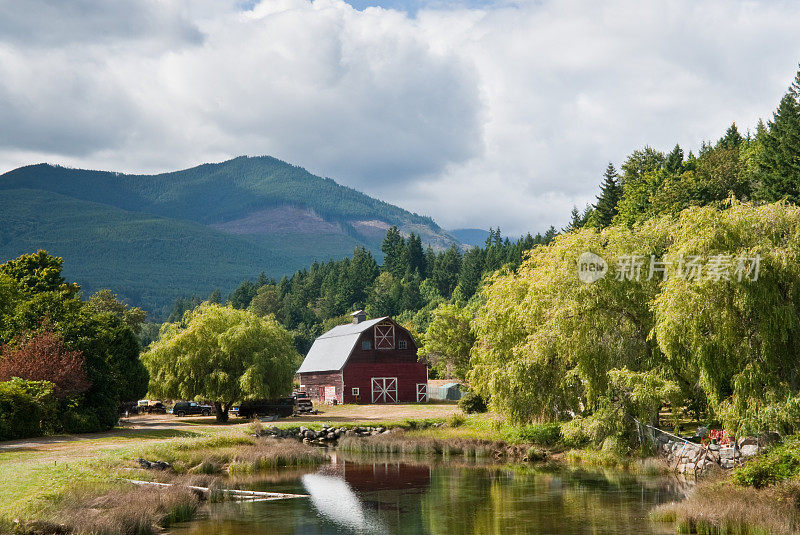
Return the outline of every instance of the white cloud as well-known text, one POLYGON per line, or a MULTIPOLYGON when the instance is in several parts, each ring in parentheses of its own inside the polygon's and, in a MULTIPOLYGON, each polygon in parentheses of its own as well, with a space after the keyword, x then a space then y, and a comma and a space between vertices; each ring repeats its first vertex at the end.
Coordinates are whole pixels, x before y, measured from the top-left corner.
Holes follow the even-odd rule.
POLYGON ((436 219, 445 226, 498 226, 511 233, 563 225, 572 206, 592 201, 607 161, 619 163, 627 154, 645 144, 668 150, 677 142, 688 149, 721 135, 732 120, 745 129, 771 113, 794 73, 800 54, 800 6, 787 2, 678 1, 669 3, 622 1, 559 0, 465 8, 444 3, 409 14, 374 7, 359 11, 338 0, 264 0, 245 12, 231 2, 38 2, 20 5, 0 0, 0 171, 39 161, 126 171, 165 171, 244 154, 270 154, 436 219))

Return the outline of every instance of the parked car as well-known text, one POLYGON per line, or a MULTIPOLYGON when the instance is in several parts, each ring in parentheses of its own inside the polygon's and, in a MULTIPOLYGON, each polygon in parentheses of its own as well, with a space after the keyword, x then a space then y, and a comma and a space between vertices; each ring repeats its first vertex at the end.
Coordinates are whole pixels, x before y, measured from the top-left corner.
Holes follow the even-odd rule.
POLYGON ((166 406, 160 401, 151 401, 146 405, 139 407, 139 413, 156 414, 166 414, 167 412, 166 406))
POLYGON ((181 402, 176 402, 170 412, 174 415, 180 417, 191 415, 198 415, 207 416, 211 415, 213 411, 213 407, 195 402, 189 402, 183 401, 181 402))
POLYGON ((261 416, 274 416, 285 417, 292 416, 296 410, 296 401, 293 397, 268 400, 251 400, 242 402, 239 407, 237 413, 239 417, 246 418, 255 418, 261 416))

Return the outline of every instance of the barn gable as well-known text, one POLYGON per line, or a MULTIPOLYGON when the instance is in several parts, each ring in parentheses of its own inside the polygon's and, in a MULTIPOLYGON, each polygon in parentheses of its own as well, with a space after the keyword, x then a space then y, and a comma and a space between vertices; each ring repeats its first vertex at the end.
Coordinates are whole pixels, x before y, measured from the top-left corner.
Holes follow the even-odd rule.
POLYGON ((297 373, 313 373, 329 371, 340 371, 346 363, 349 357, 359 340, 363 332, 389 318, 387 316, 375 319, 362 321, 356 324, 349 324, 337 326, 317 338, 309 351, 297 373))

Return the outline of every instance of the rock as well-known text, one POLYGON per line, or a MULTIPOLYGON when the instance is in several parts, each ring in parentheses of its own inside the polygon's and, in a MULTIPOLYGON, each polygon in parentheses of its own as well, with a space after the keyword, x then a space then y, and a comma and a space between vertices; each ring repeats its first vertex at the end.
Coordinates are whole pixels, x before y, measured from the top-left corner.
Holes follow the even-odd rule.
POLYGON ((142 468, 149 469, 160 470, 162 471, 171 468, 170 464, 164 461, 149 461, 140 457, 137 461, 142 468))
POLYGON ((383 433, 386 429, 385 427, 377 427, 376 429, 379 433, 383 433))
POLYGON ((720 461, 725 461, 730 460, 731 462, 734 458, 734 451, 733 447, 724 447, 719 450, 720 461))
POLYGON ((723 468, 728 469, 730 469, 734 467, 734 462, 731 458, 730 460, 722 460, 720 464, 723 468))
POLYGON ((336 439, 336 433, 334 432, 328 432, 326 436, 327 440, 331 440, 331 441, 336 439))
POLYGON ((710 444, 706 447, 711 451, 719 451, 721 450, 721 446, 718 444, 710 444))
POLYGON ((758 445, 758 438, 756 437, 741 437, 737 442, 739 448, 746 445, 758 445))
POLYGON ((740 446, 739 450, 742 457, 750 457, 754 456, 758 453, 759 449, 758 444, 745 444, 740 446))
POLYGON ((698 438, 704 438, 708 436, 708 428, 703 426, 699 426, 701 427, 698 427, 694 436, 698 438))

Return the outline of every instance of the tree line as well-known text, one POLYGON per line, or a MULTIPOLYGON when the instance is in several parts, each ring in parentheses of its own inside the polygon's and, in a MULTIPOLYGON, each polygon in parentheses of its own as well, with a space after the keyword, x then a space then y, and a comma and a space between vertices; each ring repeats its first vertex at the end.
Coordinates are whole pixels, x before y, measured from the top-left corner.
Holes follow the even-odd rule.
MULTIPOLYGON (((349 313, 356 309, 365 309, 370 317, 392 316, 418 334, 426 332, 436 307, 449 302, 466 303, 479 299, 479 291, 486 277, 500 268, 516 269, 521 263, 526 252, 537 245, 549 243, 557 233, 553 227, 543 234, 530 235, 514 240, 502 236, 500 229, 491 229, 484 245, 463 251, 454 245, 442 252, 423 246, 420 236, 412 233, 406 237, 395 227, 390 227, 382 243, 383 264, 379 265, 372 253, 361 247, 355 249, 352 257, 324 262, 315 262, 309 267, 277 281, 262 274, 254 280, 244 280, 224 301, 237 309, 246 309, 262 317, 272 315, 295 335, 297 350, 306 353, 315 338, 333 326, 350 321, 349 313)), ((177 299, 167 321, 178 322, 185 313, 199 305, 204 300, 195 297, 177 299)), ((223 298, 219 291, 215 291, 205 301, 222 304, 223 298)))

